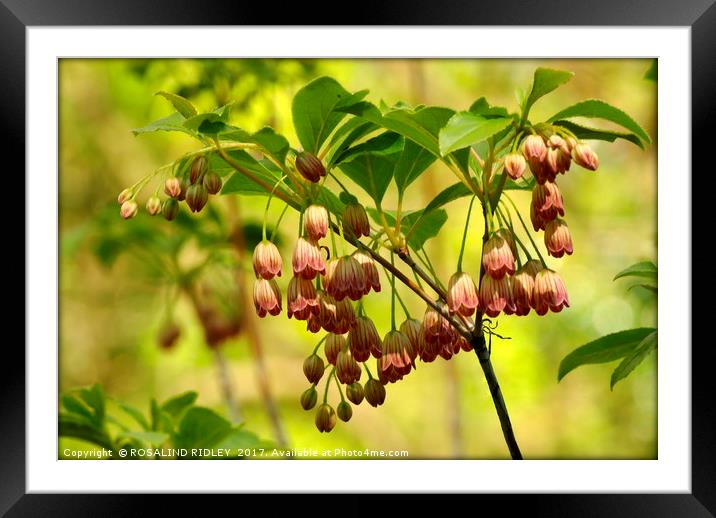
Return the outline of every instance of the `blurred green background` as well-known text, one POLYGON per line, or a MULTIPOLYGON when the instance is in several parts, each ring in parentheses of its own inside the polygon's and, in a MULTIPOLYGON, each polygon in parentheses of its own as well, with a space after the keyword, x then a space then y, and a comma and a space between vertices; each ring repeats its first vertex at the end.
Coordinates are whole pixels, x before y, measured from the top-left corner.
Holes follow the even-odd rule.
MULTIPOLYGON (((536 122, 575 102, 597 97, 624 109, 656 139, 656 83, 643 78, 650 60, 60 60, 60 64, 60 292, 59 391, 99 381, 108 393, 145 409, 150 396, 163 399, 185 390, 198 390, 200 403, 228 416, 212 351, 204 344, 201 329, 187 301, 180 299, 174 310, 183 330, 178 344, 169 351, 158 348, 156 336, 165 314, 166 291, 142 274, 141 263, 125 253, 110 266, 102 265, 85 236, 88 224, 110 211, 122 225, 115 200, 119 191, 160 166, 197 147, 188 136, 160 133, 134 137, 129 130, 171 113, 171 105, 153 93, 164 89, 190 98, 202 112, 235 100, 231 122, 250 131, 270 124, 296 145, 290 113, 291 98, 303 84, 320 75, 332 75, 350 91, 370 88, 369 100, 441 105, 461 110, 483 95, 492 103, 516 110, 515 90, 528 87, 537 65, 574 71, 573 81, 536 103, 530 118, 536 122)), ((498 332, 513 339, 493 342, 493 361, 525 458, 657 458, 656 355, 651 355, 630 377, 609 390, 609 377, 615 364, 581 367, 557 384, 558 362, 575 347, 611 331, 657 324, 654 297, 640 289, 628 290, 628 280, 611 281, 616 272, 637 261, 656 258, 656 144, 644 151, 625 141, 592 143, 602 163, 597 174, 576 167, 559 181, 575 246, 574 256, 547 261, 565 280, 573 307, 556 315, 500 318, 498 332)), ((319 434, 314 425, 314 413, 302 411, 297 399, 307 385, 300 366, 319 336, 305 332, 305 323, 281 317, 256 321, 265 353, 268 378, 291 447, 405 449, 414 458, 504 458, 508 455, 487 387, 475 354, 462 353, 451 360, 422 364, 401 382, 387 387, 386 404, 376 409, 362 403, 349 423, 339 423, 331 434, 319 434)), ((270 440, 275 437, 257 386, 257 371, 244 333, 221 348, 247 428, 270 440)), ((455 269, 468 197, 447 206, 450 221, 426 247, 444 283, 455 269)), ((436 165, 408 190, 407 209, 419 209, 455 179, 442 165, 436 165)), ((366 298, 366 308, 382 335, 389 327, 389 289, 366 298)), ((482 230, 479 218, 473 218, 464 265, 477 278, 482 230)), ((287 285, 296 214, 290 212, 284 222, 282 289, 287 285)), ((245 222, 261 223, 264 197, 241 197, 240 210, 245 222)), ((421 318, 424 306, 405 289, 400 291, 414 316, 421 318)), ((513 195, 525 217, 529 217, 529 192, 513 195)), ((390 190, 383 207, 394 207, 396 196, 390 190)), ((274 202, 270 215, 274 222, 282 206, 274 202)), ((224 199, 215 198, 214 206, 225 213, 224 199)))

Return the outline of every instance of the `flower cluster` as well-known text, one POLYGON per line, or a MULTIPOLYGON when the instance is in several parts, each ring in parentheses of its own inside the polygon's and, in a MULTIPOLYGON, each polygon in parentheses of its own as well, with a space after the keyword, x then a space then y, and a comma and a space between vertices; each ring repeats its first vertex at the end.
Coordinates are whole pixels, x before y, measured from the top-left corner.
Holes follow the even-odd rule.
MULTIPOLYGON (((210 170, 207 158, 199 155, 186 165, 181 175, 167 177, 164 183, 164 193, 167 197, 163 201, 158 195, 159 189, 148 199, 145 206, 147 213, 153 216, 161 213, 169 222, 177 217, 179 210, 179 202, 185 201, 191 212, 200 212, 208 202, 209 195, 217 194, 221 190, 222 184, 222 178, 215 172, 210 170)), ((138 205, 135 199, 142 189, 154 175, 150 175, 131 187, 123 190, 117 198, 120 205, 120 215, 125 219, 133 218, 138 213, 138 205)))

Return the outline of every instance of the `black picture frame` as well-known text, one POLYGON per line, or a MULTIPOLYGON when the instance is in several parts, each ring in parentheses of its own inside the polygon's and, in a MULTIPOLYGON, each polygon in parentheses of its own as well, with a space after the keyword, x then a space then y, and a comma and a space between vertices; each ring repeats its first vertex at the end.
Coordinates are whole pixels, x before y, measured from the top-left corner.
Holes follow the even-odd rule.
MULTIPOLYGON (((406 25, 596 25, 687 26, 691 27, 692 113, 692 168, 709 176, 716 115, 716 0, 684 0, 680 2, 637 0, 554 0, 535 2, 512 0, 489 3, 451 1, 425 3, 401 1, 386 3, 362 2, 349 24, 406 25)), ((327 11, 298 2, 281 4, 278 17, 276 5, 268 3, 211 2, 211 10, 202 2, 127 0, 120 1, 66 0, 0 0, 0 60, 4 88, 0 96, 5 154, 19 159, 17 170, 24 170, 25 133, 21 128, 25 120, 25 30, 30 25, 275 25, 279 22, 314 25, 321 23, 314 13, 327 11)), ((692 343, 692 490, 691 494, 539 495, 481 496, 481 510, 487 501, 508 508, 522 504, 535 516, 716 516, 716 434, 714 430, 716 378, 712 373, 716 360, 716 350, 711 341, 695 342, 685 329, 684 343, 668 345, 683 347, 692 343)), ((137 516, 147 513, 147 504, 123 495, 91 495, 25 494, 25 354, 17 344, 7 342, 3 354, 4 362, 0 363, 3 390, 0 394, 0 435, 3 439, 0 451, 0 513, 9 516, 103 516, 108 515, 137 516)), ((670 172, 693 178, 685 161, 683 170, 670 172)), ((401 502, 401 510, 406 511, 420 499, 401 502)), ((704 219, 692 217, 694 227, 703 225, 704 219)), ((343 503, 352 508, 357 497, 350 497, 343 503)), ((709 271, 696 264, 692 259, 691 266, 695 271, 709 271)), ((683 282, 692 283, 686 266, 683 282)), ((704 307, 694 303, 693 309, 704 312, 704 307)), ((692 304, 691 300, 666 303, 692 304)), ((183 505, 182 500, 174 498, 174 504, 183 505)), ((691 212, 692 207, 677 207, 691 212)))

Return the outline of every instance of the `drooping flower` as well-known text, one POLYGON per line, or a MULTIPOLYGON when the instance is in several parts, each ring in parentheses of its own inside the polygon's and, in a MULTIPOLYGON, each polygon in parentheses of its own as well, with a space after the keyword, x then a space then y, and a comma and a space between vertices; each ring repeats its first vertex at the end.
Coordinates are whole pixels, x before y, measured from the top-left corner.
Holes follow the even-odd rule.
POLYGON ((564 209, 562 196, 556 184, 549 182, 542 184, 536 184, 532 192, 532 198, 530 214, 534 230, 543 230, 548 222, 553 220, 559 215, 564 217, 564 209))
POLYGON ((547 150, 544 140, 540 135, 530 135, 523 141, 522 151, 525 158, 528 162, 542 162, 546 156, 547 150))
POLYGON ((306 151, 302 151, 298 153, 295 162, 296 168, 305 179, 313 183, 319 182, 320 178, 326 175, 326 171, 321 161, 314 155, 306 151))
POLYGON ((450 313, 459 313, 467 317, 472 316, 479 305, 479 301, 476 286, 470 275, 464 272, 457 272, 450 277, 447 292, 447 302, 450 313))
POLYGON ((573 252, 573 245, 571 236, 567 224, 561 218, 558 218, 546 224, 544 238, 545 245, 550 255, 560 259, 565 253, 570 256, 573 252))
POLYGON ((473 349, 473 347, 469 341, 467 340, 461 335, 457 340, 456 344, 457 343, 462 351, 467 352, 471 352, 473 349))
POLYGON ((312 204, 304 211, 304 229, 310 240, 316 242, 327 235, 329 226, 329 217, 327 209, 320 205, 312 204))
POLYGON ((515 260, 512 248, 507 240, 501 234, 495 233, 488 239, 485 245, 483 253, 482 262, 486 272, 489 276, 497 279, 501 279, 507 274, 512 275, 515 271, 515 260))
POLYGON ((298 320, 307 320, 310 314, 319 315, 319 302, 314 285, 311 281, 300 277, 294 276, 289 283, 287 291, 287 313, 289 318, 294 317, 298 320))
POLYGON ((161 209, 163 217, 167 220, 170 221, 174 220, 177 216, 179 211, 179 205, 177 199, 173 198, 166 198, 162 204, 162 209, 161 209))
POLYGON ((317 400, 317 392, 314 386, 312 386, 302 393, 300 400, 301 407, 305 410, 309 410, 313 408, 316 404, 317 400))
POLYGON ((354 383, 346 386, 346 395, 347 399, 356 405, 359 405, 363 401, 364 397, 364 391, 363 386, 359 383, 354 383))
POLYGON ((369 255, 364 252, 358 250, 351 255, 362 267, 365 277, 365 294, 369 294, 371 287, 376 293, 381 291, 381 287, 378 269, 374 261, 369 255))
POLYGON ((151 196, 147 201, 145 206, 148 213, 153 216, 158 214, 161 210, 161 201, 159 197, 155 196, 151 196))
POLYGON ((327 360, 332 365, 336 366, 336 361, 340 352, 348 349, 346 338, 342 334, 329 333, 327 336, 324 348, 324 352, 327 360))
POLYGON ((165 182, 164 188, 164 192, 169 196, 176 199, 178 198, 180 193, 181 193, 182 187, 180 179, 176 177, 169 177, 165 182))
POLYGON ((312 313, 311 313, 306 321, 307 325, 307 331, 315 334, 321 331, 322 327, 320 317, 312 313))
POLYGON ((130 219, 134 217, 137 213, 138 209, 138 205, 135 201, 130 199, 122 203, 120 210, 120 215, 125 219, 130 219))
POLYGON ((520 270, 517 271, 512 280, 512 291, 515 308, 515 315, 522 316, 528 315, 533 304, 534 276, 524 265, 520 270))
POLYGON ((347 401, 342 401, 337 405, 336 411, 338 418, 344 422, 348 422, 351 418, 353 414, 352 408, 347 401))
POLYGON ((369 358, 371 354, 376 358, 380 358, 382 349, 382 342, 373 322, 370 318, 361 316, 356 318, 355 324, 348 333, 347 343, 352 355, 358 362, 364 362, 369 358))
POLYGON ((587 145, 579 142, 574 148, 572 152, 572 156, 575 162, 582 167, 594 171, 599 167, 599 160, 597 154, 587 145))
POLYGON ((202 181, 204 176, 208 170, 208 162, 205 156, 197 156, 192 163, 190 171, 190 183, 195 184, 200 181, 202 181))
POLYGON ((481 309, 490 317, 496 317, 501 311, 508 315, 515 313, 516 310, 512 295, 511 277, 504 276, 498 280, 486 274, 482 279, 479 293, 481 309))
POLYGON ((342 350, 338 355, 336 361, 336 376, 341 383, 348 385, 359 381, 362 373, 360 365, 348 350, 342 350))
POLYGON ((382 405, 385 401, 386 393, 385 388, 381 382, 371 377, 366 383, 364 389, 365 400, 372 406, 375 407, 382 405))
POLYGON ((122 205, 125 202, 131 199, 133 195, 133 191, 128 188, 124 188, 120 193, 117 198, 118 204, 122 205))
POLYGON ((343 256, 336 261, 335 268, 330 275, 325 275, 325 290, 334 297, 335 301, 340 301, 347 297, 354 301, 360 299, 366 292, 366 277, 363 268, 359 262, 351 256, 343 256))
POLYGON ((513 179, 518 179, 522 177, 526 169, 527 165, 526 161, 523 155, 516 153, 509 153, 504 159, 504 167, 508 175, 513 179))
POLYGON ((303 365, 303 371, 305 376, 310 383, 314 384, 318 383, 323 375, 325 368, 324 361, 315 353, 305 359, 303 365))
POLYGON ((186 202, 192 212, 200 212, 208 201, 208 192, 203 184, 195 184, 190 186, 189 186, 186 192, 186 202))
POLYGON ((274 278, 269 280, 260 278, 255 281, 253 293, 253 300, 255 307, 258 316, 262 318, 269 314, 273 316, 277 315, 282 311, 281 302, 281 292, 274 278))
POLYGON ((342 218, 344 229, 343 230, 357 238, 370 235, 370 226, 367 214, 364 207, 357 203, 349 203, 344 210, 342 218))
POLYGON ((325 274, 326 265, 320 249, 316 244, 303 238, 299 238, 296 243, 292 258, 292 264, 294 275, 310 280, 315 278, 318 273, 325 274))
POLYGON ((559 312, 565 307, 569 307, 569 300, 565 285, 557 273, 552 270, 546 268, 537 273, 535 280, 535 285, 533 295, 533 306, 537 314, 541 316, 546 314, 550 310, 554 312, 559 312))
POLYGON ((265 279, 270 279, 276 276, 281 276, 282 264, 282 259, 279 251, 275 244, 267 240, 263 240, 255 247, 252 260, 254 272, 257 277, 261 277, 265 279))
POLYGON ((223 183, 221 178, 215 171, 210 171, 204 176, 203 180, 203 184, 209 194, 217 194, 221 189, 223 183))
POLYGON ((414 362, 415 358, 419 355, 424 348, 424 339, 421 330, 421 323, 419 320, 412 318, 408 318, 399 327, 400 331, 407 337, 411 344, 412 348, 411 360, 414 362))
POLYGON ((423 353, 429 357, 433 352, 437 355, 440 347, 446 344, 452 344, 456 338, 456 334, 448 320, 431 307, 427 307, 422 322, 422 332, 425 345, 423 353))
POLYGON ((401 332, 397 330, 391 330, 386 335, 383 341, 381 358, 377 360, 379 378, 382 384, 393 383, 401 379, 411 371, 412 367, 411 352, 412 347, 408 338, 401 332))
POLYGON ((335 427, 337 421, 337 417, 333 407, 326 403, 319 406, 316 413, 315 424, 320 433, 329 432, 335 427))

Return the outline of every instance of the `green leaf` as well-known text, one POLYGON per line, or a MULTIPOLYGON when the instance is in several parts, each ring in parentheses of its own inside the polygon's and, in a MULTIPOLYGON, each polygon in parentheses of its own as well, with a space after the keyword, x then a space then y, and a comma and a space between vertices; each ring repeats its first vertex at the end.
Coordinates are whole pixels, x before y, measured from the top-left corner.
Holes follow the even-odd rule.
POLYGON ((92 409, 93 417, 93 422, 99 427, 103 425, 106 409, 106 402, 104 392, 100 384, 95 384, 88 388, 83 388, 79 390, 79 397, 92 409))
POLYGON ((507 117, 493 118, 489 118, 469 112, 459 112, 452 116, 444 127, 440 130, 439 137, 439 145, 440 151, 443 156, 453 151, 464 148, 485 140, 503 130, 512 124, 513 120, 507 117))
POLYGON ((150 123, 143 127, 132 129, 132 133, 136 136, 142 134, 159 131, 174 131, 184 133, 196 138, 196 133, 184 126, 185 118, 179 112, 175 112, 170 115, 162 118, 150 123))
POLYGON ((394 133, 385 133, 356 147, 355 149, 361 148, 362 151, 349 150, 350 154, 338 167, 378 203, 380 203, 392 179, 398 156, 396 150, 399 143, 402 147, 402 139, 394 133))
POLYGON ((424 107, 413 110, 402 109, 390 111, 383 116, 383 126, 404 136, 425 148, 437 157, 442 156, 438 142, 438 136, 441 129, 456 112, 448 108, 436 107, 424 107))
POLYGON ((610 362, 624 357, 631 353, 644 338, 655 330, 654 328, 636 328, 605 335, 576 349, 563 358, 559 366, 558 377, 558 382, 567 374, 579 366, 587 364, 596 364, 610 362))
POLYGON ((404 145, 404 139, 398 134, 394 132, 385 132, 363 143, 357 145, 348 149, 335 159, 335 164, 352 160, 357 156, 362 154, 369 153, 384 155, 388 155, 401 152, 404 145))
POLYGON ((634 134, 594 128, 579 124, 566 120, 559 120, 554 122, 554 125, 563 127, 571 131, 579 140, 601 140, 609 142, 613 142, 619 138, 626 140, 633 143, 642 149, 645 148, 643 141, 638 136, 634 134))
POLYGON ((166 401, 161 405, 161 409, 173 417, 176 417, 189 407, 193 405, 198 396, 198 393, 194 391, 188 391, 171 398, 166 401))
POLYGON ((96 428, 88 424, 80 417, 75 414, 67 414, 60 412, 58 418, 58 437, 70 437, 83 440, 112 451, 114 449, 112 440, 104 430, 96 428))
MULTIPOLYGON (((225 162, 219 156, 215 159, 210 159, 210 165, 212 169, 222 176, 227 175, 231 175, 224 183, 220 194, 230 194, 235 193, 259 195, 268 195, 265 189, 258 184, 248 178, 240 172, 234 170, 234 168, 225 162)), ((244 151, 240 150, 228 151, 228 155, 241 166, 250 171, 266 183, 273 186, 280 178, 278 174, 269 169, 267 163, 258 161, 244 151)))
POLYGON ((472 195, 473 194, 462 182, 458 182, 446 188, 431 200, 422 212, 425 215, 453 201, 463 197, 472 195))
POLYGON ((61 397, 62 405, 68 412, 86 420, 87 423, 94 426, 95 422, 95 417, 94 413, 87 404, 77 397, 71 394, 67 394, 61 397))
POLYGON ((118 435, 118 439, 123 438, 134 440, 153 446, 159 446, 166 442, 169 438, 169 434, 160 432, 144 432, 130 431, 128 432, 124 432, 118 435))
MULTIPOLYGON (((437 208, 424 216, 422 211, 405 212, 401 218, 401 231, 406 235, 410 234, 408 237, 408 245, 415 250, 420 250, 428 240, 438 235, 439 231, 448 219, 446 211, 437 208)), ((368 213, 374 221, 380 225, 382 224, 378 210, 371 208, 366 208, 368 213)), ((396 222, 394 211, 384 211, 384 213, 389 225, 394 226, 396 222)))
POLYGON ((367 122, 359 118, 352 118, 340 127, 333 135, 328 145, 329 151, 326 156, 326 166, 328 170, 335 164, 338 157, 356 141, 376 130, 380 128, 372 122, 367 122))
POLYGON ((654 81, 654 82, 658 81, 658 59, 654 59, 644 75, 644 79, 654 81))
POLYGON ((236 449, 255 448, 265 446, 266 443, 253 433, 241 428, 233 428, 219 441, 214 446, 215 449, 236 449))
POLYGON ((309 83, 297 92, 292 103, 292 116, 297 135, 304 150, 318 155, 321 146, 346 115, 346 111, 337 111, 338 108, 345 109, 359 102, 367 95, 368 91, 362 91, 352 95, 339 84, 335 79, 328 77, 320 77, 309 83))
POLYGON ((163 91, 160 91, 155 94, 163 97, 169 101, 177 111, 185 118, 189 118, 197 114, 197 110, 189 100, 179 95, 163 91))
POLYGON ((173 424, 170 416, 162 410, 156 400, 152 398, 150 403, 151 423, 151 429, 155 431, 173 432, 173 424))
POLYGON ((497 117, 509 117, 508 109, 498 106, 490 106, 485 97, 480 97, 469 107, 469 112, 488 118, 497 117))
POLYGON ((574 74, 570 72, 544 68, 539 68, 535 71, 530 92, 526 99, 523 109, 525 119, 532 106, 536 101, 570 80, 574 74))
POLYGON ((395 181, 399 192, 402 192, 428 168, 437 159, 434 155, 411 140, 405 140, 402 151, 395 167, 394 174, 395 181))
POLYGON ((651 140, 646 131, 628 115, 623 111, 601 100, 591 99, 590 100, 582 101, 560 111, 549 119, 550 122, 573 117, 582 117, 603 119, 612 122, 621 126, 635 134, 644 141, 650 144, 651 140))
POLYGON ((327 208, 328 211, 334 214, 338 215, 342 215, 345 205, 345 203, 329 190, 324 188, 319 193, 317 197, 317 202, 327 208))
POLYGON ((135 420, 145 431, 151 428, 145 417, 141 411, 134 407, 124 402, 116 401, 117 405, 121 409, 135 420))
POLYGON ((653 292, 654 294, 658 294, 658 289, 656 286, 644 284, 636 284, 629 287, 628 290, 630 290, 637 287, 640 287, 649 291, 653 292))
POLYGON ((231 423, 210 409, 203 407, 191 407, 184 415, 179 424, 178 430, 174 438, 175 447, 188 449, 195 448, 211 447, 226 437, 232 428, 231 423))
POLYGON ((657 348, 657 331, 655 330, 642 340, 630 354, 626 356, 623 360, 617 367, 612 374, 610 382, 610 388, 612 391, 616 383, 626 377, 653 351, 657 348))
POLYGON ((632 265, 623 270, 616 275, 613 280, 617 280, 617 279, 630 276, 635 277, 643 277, 653 279, 657 279, 658 275, 658 270, 656 265, 650 261, 642 261, 644 262, 639 262, 632 265))

